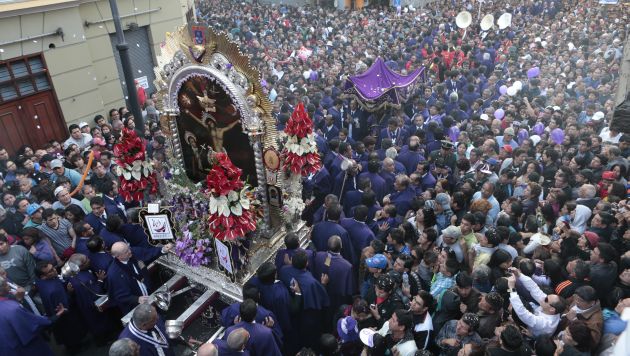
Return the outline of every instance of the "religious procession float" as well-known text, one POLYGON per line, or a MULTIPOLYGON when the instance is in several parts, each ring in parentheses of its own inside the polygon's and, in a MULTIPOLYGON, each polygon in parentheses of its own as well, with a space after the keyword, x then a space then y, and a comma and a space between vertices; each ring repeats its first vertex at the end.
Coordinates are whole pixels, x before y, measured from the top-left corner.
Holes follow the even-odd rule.
MULTIPOLYGON (((154 167, 146 161, 144 144, 134 131, 126 130, 114 153, 119 167, 120 194, 129 202, 145 203, 140 212, 141 221, 151 244, 175 243, 175 249, 151 265, 161 286, 152 294, 152 301, 162 310, 170 337, 184 339, 184 335, 203 341, 218 337, 223 330, 217 326, 220 310, 230 303, 241 300, 242 287, 264 262, 273 260, 287 233, 295 232, 306 246, 308 229, 300 217, 305 207, 301 180, 316 173, 322 166, 313 131, 313 124, 302 103, 298 104, 282 132, 278 132, 271 111, 266 82, 227 34, 216 32, 206 24, 190 19, 189 24, 167 34, 157 61, 155 85, 158 91, 161 128, 167 138, 167 159, 163 167, 154 167)), ((390 70, 379 60, 363 74, 348 78, 345 95, 355 98, 373 112, 397 106, 422 76, 423 69, 404 76, 390 70)), ((130 320, 133 311, 123 317, 125 323, 130 320)))

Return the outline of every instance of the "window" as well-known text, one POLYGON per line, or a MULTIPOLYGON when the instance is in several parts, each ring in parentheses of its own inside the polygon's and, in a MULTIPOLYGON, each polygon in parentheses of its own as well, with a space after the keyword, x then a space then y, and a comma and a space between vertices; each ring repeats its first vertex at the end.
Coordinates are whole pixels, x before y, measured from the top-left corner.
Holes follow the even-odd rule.
POLYGON ((51 89, 51 83, 41 54, 40 54, 13 59, 8 61, 0 62, 0 103, 13 100, 43 91, 51 89))

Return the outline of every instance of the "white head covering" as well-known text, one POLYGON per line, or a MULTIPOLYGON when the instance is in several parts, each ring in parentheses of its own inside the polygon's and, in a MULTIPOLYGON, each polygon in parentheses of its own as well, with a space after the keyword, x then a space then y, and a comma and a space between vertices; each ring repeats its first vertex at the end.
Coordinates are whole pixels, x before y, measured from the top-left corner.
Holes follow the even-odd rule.
POLYGON ((574 218, 570 221, 570 228, 575 231, 579 232, 581 235, 586 229, 588 220, 592 213, 591 209, 583 205, 577 205, 575 210, 575 214, 574 218))

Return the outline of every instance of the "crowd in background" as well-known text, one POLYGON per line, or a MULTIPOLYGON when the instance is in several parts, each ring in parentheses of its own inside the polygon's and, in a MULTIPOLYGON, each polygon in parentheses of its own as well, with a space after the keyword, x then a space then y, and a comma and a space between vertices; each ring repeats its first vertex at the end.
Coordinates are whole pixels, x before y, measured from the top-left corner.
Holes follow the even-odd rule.
MULTIPOLYGON (((435 2, 422 9, 370 8, 349 12, 320 8, 204 1, 197 4, 200 18, 229 34, 251 57, 252 64, 260 70, 279 130, 283 129, 298 102, 303 102, 314 123, 323 169, 304 179, 305 208, 302 217, 311 228, 309 248, 300 249, 298 237, 289 233, 274 262, 264 264, 243 290, 244 301, 224 310, 221 323, 228 328, 223 339, 201 347, 200 354, 244 352, 254 355, 533 355, 585 355, 610 353, 626 324, 619 315, 630 302, 630 208, 627 204, 630 136, 610 129, 629 14, 623 5, 603 6, 594 1, 484 1, 480 15, 512 13, 511 27, 481 31, 477 4, 469 2, 435 2), (347 77, 364 72, 380 56, 391 70, 406 74, 424 65, 425 75, 403 105, 371 112, 343 91, 347 77), (473 14, 473 24, 465 31, 456 27, 455 16, 465 8, 473 14), (517 93, 505 91, 518 80, 523 85, 517 93)), ((23 147, 13 156, 0 147, 0 311, 13 328, 0 332, 0 351, 35 350, 44 356, 49 350, 39 331, 51 324, 55 340, 74 353, 87 332, 104 343, 121 330, 115 318, 146 302, 149 288, 144 267, 172 247, 151 247, 137 224, 137 211, 119 198, 111 150, 123 127, 135 129, 134 117, 123 107, 69 128, 71 136, 64 142, 51 141, 46 147, 23 147), (58 280, 57 271, 67 259, 81 266, 81 273, 69 280, 58 280), (91 151, 96 157, 86 184, 76 191, 91 151), (104 312, 93 304, 104 293, 110 295, 111 306, 104 312), (30 329, 10 318, 29 320, 30 329)), ((155 309, 146 305, 137 309, 113 351, 137 350, 143 355, 172 353, 155 309)), ((160 170, 166 150, 152 96, 144 102, 147 125, 145 135, 149 157, 160 170)))

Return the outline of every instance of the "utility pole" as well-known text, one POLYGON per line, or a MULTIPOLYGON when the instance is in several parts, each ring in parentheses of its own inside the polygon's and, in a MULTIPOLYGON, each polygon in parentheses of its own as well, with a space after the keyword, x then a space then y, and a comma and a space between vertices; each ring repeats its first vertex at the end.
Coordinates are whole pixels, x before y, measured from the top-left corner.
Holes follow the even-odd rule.
POLYGON ((144 137, 144 120, 139 103, 137 92, 134 81, 133 72, 128 51, 129 47, 125 40, 124 33, 121 24, 120 17, 117 5, 116 0, 109 0, 113 20, 115 27, 117 38, 117 43, 116 47, 119 53, 124 79, 127 89, 127 105, 134 117, 135 124, 139 137, 144 137))
POLYGON ((615 99, 615 106, 620 105, 625 99, 629 97, 630 93, 630 38, 626 37, 623 54, 620 65, 620 75, 619 80, 618 87, 615 99))

